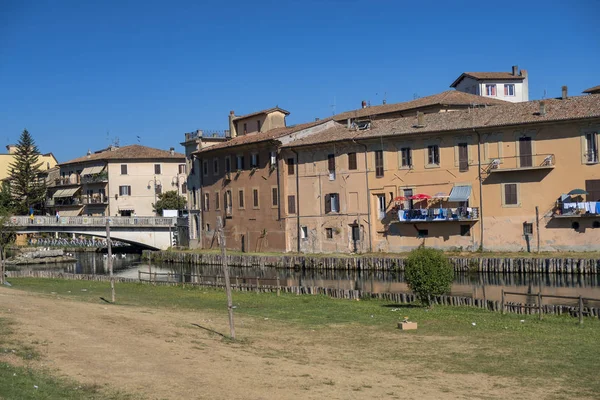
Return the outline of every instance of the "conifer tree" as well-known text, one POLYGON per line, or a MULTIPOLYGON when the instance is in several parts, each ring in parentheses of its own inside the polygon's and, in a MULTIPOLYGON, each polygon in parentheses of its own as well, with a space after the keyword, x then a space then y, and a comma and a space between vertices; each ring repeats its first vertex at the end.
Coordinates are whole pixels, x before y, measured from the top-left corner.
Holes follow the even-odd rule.
POLYGON ((40 153, 32 137, 25 128, 16 146, 16 151, 13 163, 9 164, 10 172, 10 187, 14 200, 15 198, 16 211, 23 214, 28 213, 30 209, 41 209, 46 193, 46 184, 41 174, 41 167, 43 163, 38 162, 40 153))

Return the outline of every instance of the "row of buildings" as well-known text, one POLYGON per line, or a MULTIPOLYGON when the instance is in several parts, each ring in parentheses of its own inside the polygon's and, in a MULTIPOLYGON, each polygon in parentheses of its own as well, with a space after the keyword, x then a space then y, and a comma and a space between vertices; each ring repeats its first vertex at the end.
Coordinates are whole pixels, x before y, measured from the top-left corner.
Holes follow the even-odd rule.
POLYGON ((401 252, 423 245, 447 249, 510 251, 531 250, 600 250, 600 167, 598 163, 598 134, 600 130, 600 89, 592 88, 583 96, 569 96, 565 86, 560 98, 528 101, 526 72, 515 67, 511 73, 464 73, 451 85, 456 89, 404 103, 367 106, 364 101, 359 109, 303 124, 285 126, 286 111, 277 107, 241 116, 230 111, 227 137, 205 137, 201 131, 186 134, 184 143, 188 168, 190 247, 211 248, 218 246, 216 231, 217 218, 223 218, 228 248, 245 251, 330 252, 401 252))
POLYGON ((227 248, 245 251, 310 252, 400 252, 422 245, 447 249, 511 251, 528 250, 600 250, 600 172, 598 146, 600 127, 600 87, 588 89, 583 96, 569 96, 565 86, 560 98, 528 101, 528 73, 515 66, 511 72, 464 72, 451 84, 452 90, 406 102, 371 106, 363 101, 360 108, 295 126, 286 126, 287 111, 278 107, 239 116, 230 111, 227 129, 223 135, 207 135, 200 131, 184 134, 185 154, 139 146, 113 146, 48 168, 49 182, 47 209, 63 216, 144 216, 155 215, 152 206, 160 193, 172 189, 187 197, 186 220, 179 219, 181 244, 194 248, 213 248, 217 246, 217 219, 224 221, 227 248))

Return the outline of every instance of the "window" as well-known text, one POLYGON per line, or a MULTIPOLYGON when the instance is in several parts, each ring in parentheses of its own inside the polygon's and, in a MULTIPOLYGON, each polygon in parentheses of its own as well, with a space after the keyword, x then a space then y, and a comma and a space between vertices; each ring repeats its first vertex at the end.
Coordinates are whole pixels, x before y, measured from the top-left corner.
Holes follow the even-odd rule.
POLYGON ((260 132, 261 130, 261 122, 259 119, 257 122, 257 132, 260 132))
POLYGON ((158 175, 162 174, 161 173, 161 164, 154 164, 154 173, 158 175))
POLYGON ((274 207, 278 206, 278 189, 277 187, 273 187, 272 190, 272 206, 274 207))
POLYGON ((596 179, 594 180, 586 180, 585 183, 585 189, 588 193, 586 197, 587 202, 593 202, 600 201, 600 179, 596 179))
POLYGON ((253 189, 253 208, 259 208, 259 193, 258 189, 253 189))
POLYGON ((242 209, 245 207, 244 202, 245 202, 244 195, 244 190, 239 190, 238 193, 239 204, 239 208, 242 209))
POLYGON ((220 194, 221 193, 217 192, 215 194, 215 210, 219 210, 220 208, 220 194))
POLYGON ((460 225, 460 235, 463 236, 470 236, 470 225, 460 225))
POLYGON ((210 231, 210 224, 207 223, 205 229, 206 231, 210 231))
POLYGON ((288 198, 288 214, 295 214, 296 212, 296 206, 295 195, 289 195, 288 198))
POLYGON ((504 96, 515 96, 515 85, 513 84, 504 84, 504 96))
POLYGON ((356 153, 352 152, 353 153, 348 153, 348 169, 351 170, 357 170, 357 162, 356 153))
POLYGON ((231 160, 229 156, 225 158, 225 171, 226 173, 230 173, 231 171, 231 160))
POLYGON ((183 194, 187 194, 187 183, 183 182, 181 185, 181 193, 183 194))
POLYGON ((331 174, 331 172, 335 172, 335 155, 333 154, 328 154, 327 159, 328 157, 328 170, 331 174))
POLYGON ((244 156, 242 155, 237 155, 236 158, 236 168, 239 172, 240 171, 244 169, 244 156))
POLYGON ((126 164, 122 164, 121 167, 121 175, 127 175, 128 173, 128 169, 126 164))
POLYGON ((403 148, 401 148, 401 167, 406 168, 411 168, 412 166, 412 152, 411 148, 407 147, 403 148))
POLYGON ((428 148, 428 164, 431 165, 440 165, 439 146, 437 145, 429 145, 428 148))
POLYGON ((466 143, 459 143, 458 146, 459 169, 460 172, 464 172, 468 171, 469 167, 468 152, 468 144, 466 143))
POLYGON ((587 163, 598 163, 598 145, 597 136, 598 136, 596 132, 590 132, 585 134, 586 146, 586 151, 585 158, 587 163))
POLYGON ((428 229, 418 229, 418 232, 417 237, 420 238, 424 238, 428 236, 428 229))
POLYGON ((324 229, 326 230, 326 238, 329 239, 333 239, 333 228, 328 228, 324 229))
POLYGON ((509 184, 508 183, 503 185, 504 191, 504 205, 518 205, 518 191, 517 184, 513 183, 509 184))
POLYGON ((213 161, 213 173, 214 175, 218 175, 219 171, 219 160, 216 158, 214 158, 213 161))
POLYGON ((243 126, 243 134, 246 135, 247 133, 247 123, 244 123, 243 126))
POLYGON ((158 195, 162 193, 162 185, 160 184, 156 184, 156 182, 154 187, 155 191, 155 194, 158 195))
POLYGON ((204 202, 203 207, 204 211, 209 211, 209 195, 210 194, 206 193, 204 195, 204 202))
POLYGON ((127 185, 123 186, 119 186, 119 195, 122 196, 131 196, 131 186, 127 185))
POLYGON ((181 174, 185 174, 186 172, 186 164, 179 164, 178 169, 178 173, 181 174))
POLYGON ((276 167, 277 159, 277 155, 275 151, 271 151, 270 154, 270 166, 272 169, 276 167))
POLYGON ((206 176, 208 175, 208 162, 209 161, 205 160, 203 162, 203 175, 206 176))
POLYGON ((330 193, 332 194, 326 194, 325 197, 325 213, 339 212, 339 194, 335 193, 330 193))
POLYGON ((383 150, 379 150, 375 151, 375 167, 376 177, 384 177, 384 173, 383 150))
POLYGON ((259 154, 257 153, 253 153, 251 156, 251 168, 258 168, 259 166, 259 154))
POLYGON ((294 175, 295 171, 294 170, 294 158, 288 158, 287 161, 288 171, 288 175, 294 175))
POLYGON ((523 225, 523 235, 526 236, 532 236, 533 234, 533 224, 531 223, 524 222, 523 225))
POLYGON ((192 194, 193 206, 196 207, 197 203, 197 194, 196 187, 193 186, 192 190, 192 194))
POLYGON ((224 205, 226 213, 226 216, 230 217, 232 212, 232 194, 231 190, 227 190, 224 195, 224 205))
POLYGON ((193 158, 191 157, 190 156, 190 161, 189 161, 191 168, 190 174, 193 175, 195 174, 195 162, 193 158))
POLYGON ((496 96, 496 85, 494 84, 486 84, 486 95, 489 96, 496 96))
POLYGON ((302 226, 301 229, 301 238, 303 239, 307 239, 308 237, 308 228, 306 226, 302 226))
POLYGON ((377 206, 379 219, 382 220, 386 217, 386 210, 387 208, 385 199, 385 195, 381 194, 382 195, 377 195, 377 206))
POLYGON ((521 168, 527 168, 533 166, 532 137, 520 137, 519 140, 519 162, 521 168))

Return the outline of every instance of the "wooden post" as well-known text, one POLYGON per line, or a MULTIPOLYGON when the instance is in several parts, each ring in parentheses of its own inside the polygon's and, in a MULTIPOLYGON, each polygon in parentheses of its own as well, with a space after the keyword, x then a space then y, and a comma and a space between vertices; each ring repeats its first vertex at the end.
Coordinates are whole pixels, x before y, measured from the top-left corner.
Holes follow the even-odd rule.
POLYGON ((276 269, 276 275, 277 291, 277 296, 280 296, 280 280, 278 275, 278 271, 276 269))
POLYGON ((141 283, 141 272, 142 271, 138 270, 138 279, 141 283))
POLYGON ((504 289, 502 289, 501 292, 501 310, 502 314, 505 314, 505 298, 504 289))
POLYGON ((537 245, 537 253, 541 252, 540 251, 540 239, 539 220, 539 210, 538 206, 535 207, 536 223, 536 227, 537 245))
POLYGON ((109 269, 109 273, 111 290, 111 299, 112 303, 115 303, 115 291, 113 271, 112 256, 112 249, 110 237, 110 218, 106 217, 106 228, 107 250, 107 264, 109 269))
POLYGON ((542 302, 542 297, 541 292, 538 292, 538 306, 539 320, 541 320, 543 319, 542 302))
POLYGON ((259 279, 260 278, 256 277, 256 292, 259 293, 259 279))
POLYGON ((579 323, 580 325, 583 324, 583 302, 582 297, 583 296, 579 295, 579 323))
POLYGON ((217 217, 217 226, 219 233, 222 263, 223 271, 225 280, 225 284, 227 297, 227 305, 229 318, 230 332, 231 339, 235 339, 235 332, 233 312, 232 297, 230 281, 226 255, 225 237, 222 219, 221 217, 217 217))

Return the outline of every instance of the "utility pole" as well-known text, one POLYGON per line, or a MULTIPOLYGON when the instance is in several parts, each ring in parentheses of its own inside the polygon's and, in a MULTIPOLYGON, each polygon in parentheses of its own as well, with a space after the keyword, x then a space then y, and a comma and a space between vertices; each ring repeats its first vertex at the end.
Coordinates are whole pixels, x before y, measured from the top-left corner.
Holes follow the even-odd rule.
POLYGON ((225 280, 225 284, 227 297, 227 303, 231 338, 235 340, 235 332, 233 312, 232 298, 230 280, 226 255, 225 237, 223 223, 221 217, 217 217, 217 227, 219 234, 219 239, 221 251, 221 255, 223 271, 225 280))
POLYGON ((106 217, 106 229, 107 251, 107 264, 109 271, 110 282, 111 290, 111 302, 115 304, 115 291, 113 271, 112 254, 112 249, 110 237, 110 218, 106 217))

